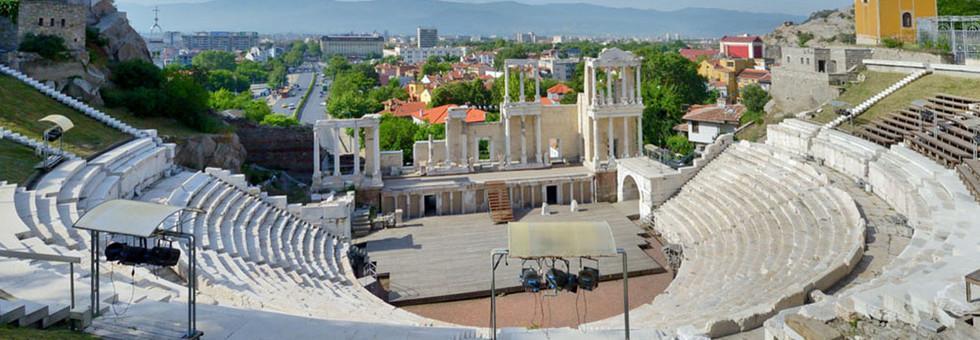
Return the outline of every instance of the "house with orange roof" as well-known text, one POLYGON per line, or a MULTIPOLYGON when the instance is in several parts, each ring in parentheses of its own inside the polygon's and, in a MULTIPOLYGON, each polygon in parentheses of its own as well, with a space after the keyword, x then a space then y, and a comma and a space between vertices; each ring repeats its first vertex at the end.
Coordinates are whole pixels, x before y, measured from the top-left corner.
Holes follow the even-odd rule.
POLYGON ((719 104, 713 105, 695 105, 690 108, 683 118, 684 123, 674 127, 674 130, 686 133, 689 141, 696 144, 699 149, 706 145, 713 143, 716 138, 721 135, 734 132, 740 126, 740 120, 746 109, 744 105, 738 104, 733 105, 719 104))
POLYGON ((720 51, 715 49, 697 49, 683 48, 679 50, 681 56, 693 62, 698 63, 701 58, 708 58, 708 59, 717 57, 720 53, 720 51))
POLYGON ((557 85, 553 86, 547 90, 547 98, 551 101, 555 102, 559 102, 563 99, 566 94, 574 92, 574 89, 562 83, 558 83, 557 85))
MULTIPOLYGON (((445 105, 421 111, 420 114, 411 116, 417 124, 429 123, 430 124, 445 124, 450 109, 458 107, 460 105, 450 104, 445 105)), ((487 112, 485 111, 474 108, 469 108, 466 113, 466 117, 464 121, 467 123, 478 123, 486 121, 487 112)))
POLYGON ((752 85, 758 85, 768 92, 771 85, 771 74, 769 70, 753 69, 746 69, 738 74, 737 79, 739 89, 742 89, 747 86, 752 85))

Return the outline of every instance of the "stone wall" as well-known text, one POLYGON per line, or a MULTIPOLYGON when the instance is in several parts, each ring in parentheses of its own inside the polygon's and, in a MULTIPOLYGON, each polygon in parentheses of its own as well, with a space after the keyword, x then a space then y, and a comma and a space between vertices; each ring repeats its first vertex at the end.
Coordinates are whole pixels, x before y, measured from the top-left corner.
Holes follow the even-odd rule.
POLYGON ((5 17, 0 17, 0 51, 13 51, 17 49, 17 24, 10 19, 5 17))
POLYGON ((236 133, 247 151, 247 162, 256 164, 267 168, 283 170, 294 174, 303 179, 309 178, 313 171, 313 149, 314 141, 312 128, 308 126, 285 128, 262 126, 245 121, 239 120, 232 123, 236 126, 236 133))
POLYGON ((812 109, 838 97, 840 93, 838 88, 830 85, 829 74, 796 70, 777 66, 772 69, 773 86, 771 88, 771 94, 778 111, 791 113, 804 111, 812 109))
POLYGON ((31 1, 21 1, 18 18, 18 35, 20 39, 29 34, 42 35, 40 34, 58 36, 64 39, 66 47, 73 51, 83 51, 85 47, 85 33, 88 11, 86 6, 76 1, 60 0, 33 0, 31 1))

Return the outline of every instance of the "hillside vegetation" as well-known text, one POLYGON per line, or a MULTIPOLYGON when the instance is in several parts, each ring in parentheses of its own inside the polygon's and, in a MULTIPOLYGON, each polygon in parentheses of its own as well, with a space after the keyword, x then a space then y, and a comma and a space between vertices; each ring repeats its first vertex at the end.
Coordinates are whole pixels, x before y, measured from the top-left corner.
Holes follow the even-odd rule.
POLYGON ((0 126, 32 138, 41 139, 41 132, 51 124, 37 121, 47 115, 56 114, 65 116, 74 122, 75 128, 65 134, 65 149, 82 157, 87 157, 125 140, 128 136, 80 113, 46 96, 27 85, 13 78, 6 76, 0 76, 0 126))
POLYGON ((0 171, 0 181, 6 181, 10 183, 24 184, 33 172, 34 166, 42 160, 34 154, 34 151, 29 148, 13 142, 5 140, 0 140, 0 171))

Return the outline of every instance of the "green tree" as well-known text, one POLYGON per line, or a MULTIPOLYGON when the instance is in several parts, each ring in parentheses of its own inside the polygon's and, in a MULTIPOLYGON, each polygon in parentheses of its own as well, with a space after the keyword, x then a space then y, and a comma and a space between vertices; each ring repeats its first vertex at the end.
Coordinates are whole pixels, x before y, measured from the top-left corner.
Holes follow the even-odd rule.
POLYGON ((436 124, 424 123, 420 125, 416 131, 414 138, 417 141, 428 141, 430 134, 434 140, 439 140, 445 138, 445 124, 436 124))
POLYGON ((666 143, 668 149, 672 152, 676 154, 687 155, 694 151, 694 146, 688 139, 688 138, 682 135, 675 135, 668 137, 666 143))
MULTIPOLYGON (((505 87, 505 79, 502 77, 494 80, 491 90, 492 100, 493 103, 502 103, 505 96, 504 85, 505 87)), ((520 81, 518 72, 511 72, 509 77, 510 97, 511 101, 517 101, 520 97, 520 81)), ((534 101, 535 84, 534 80, 527 76, 526 75, 524 84, 525 86, 525 101, 534 101)))
POLYGON ((369 97, 371 101, 380 103, 391 99, 408 100, 408 92, 397 83, 399 82, 391 82, 386 86, 380 86, 370 90, 369 97))
POLYGON ((237 65, 235 71, 236 74, 239 78, 247 80, 251 83, 260 83, 268 80, 268 72, 261 63, 246 60, 237 65))
POLYGON ((217 70, 223 70, 234 71, 236 67, 235 61, 236 57, 234 53, 223 51, 204 51, 193 57, 191 64, 194 66, 210 71, 217 70))
POLYGON ((10 19, 15 24, 17 20, 20 0, 0 0, 0 17, 5 17, 10 19))
POLYGON ((434 107, 450 104, 463 105, 469 104, 479 106, 486 106, 492 104, 492 93, 484 86, 483 81, 478 79, 470 81, 450 83, 436 88, 433 92, 433 100, 431 104, 434 107))
POLYGON ((146 88, 155 89, 160 87, 163 80, 163 72, 151 62, 135 59, 116 63, 110 66, 110 79, 117 88, 127 90, 138 88, 146 88))
POLYGON ((227 89, 234 92, 241 92, 249 89, 249 83, 247 79, 239 78, 237 74, 228 70, 220 69, 209 72, 208 73, 207 89, 211 91, 215 91, 219 89, 227 89))
POLYGON ((334 55, 330 57, 324 70, 324 74, 329 77, 334 78, 339 74, 351 70, 351 65, 345 57, 338 55, 334 55))
POLYGON ((330 115, 334 117, 343 119, 354 118, 359 118, 366 114, 378 112, 382 110, 383 106, 378 102, 371 101, 370 98, 354 92, 347 92, 334 97, 333 92, 327 105, 327 109, 330 115))
POLYGON ((753 84, 743 88, 741 91, 741 98, 743 103, 748 111, 759 113, 763 112, 765 106, 771 98, 769 94, 757 84, 753 84))
POLYGON ((413 148, 417 131, 420 127, 409 119, 395 117, 390 114, 385 114, 382 117, 379 127, 380 132, 379 135, 380 139, 379 144, 382 150, 403 150, 403 162, 410 162, 413 158, 413 148))
POLYGON ((939 15, 944 16, 963 16, 980 15, 980 0, 939 0, 938 5, 939 15))
POLYGON ((421 73, 425 75, 430 75, 441 74, 452 70, 452 64, 448 62, 443 61, 443 59, 437 56, 429 57, 426 62, 422 65, 421 69, 421 73))
POLYGON ((292 117, 276 114, 269 114, 261 121, 261 125, 280 127, 291 127, 299 125, 299 121, 292 117))
POLYGON ((209 93, 206 89, 196 82, 192 76, 180 73, 167 74, 167 79, 163 85, 162 89, 164 94, 165 101, 159 110, 169 117, 175 118, 183 122, 188 126, 202 130, 206 130, 207 119, 205 116, 208 109, 209 93))

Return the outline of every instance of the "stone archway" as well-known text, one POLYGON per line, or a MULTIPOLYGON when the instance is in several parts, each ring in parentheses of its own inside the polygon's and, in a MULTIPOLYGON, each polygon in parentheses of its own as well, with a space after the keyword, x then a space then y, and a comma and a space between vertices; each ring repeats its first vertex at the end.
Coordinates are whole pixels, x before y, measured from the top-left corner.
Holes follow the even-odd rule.
POLYGON ((620 184, 620 194, 618 198, 619 202, 631 201, 640 199, 640 191, 638 186, 633 176, 628 175, 623 178, 620 184))

